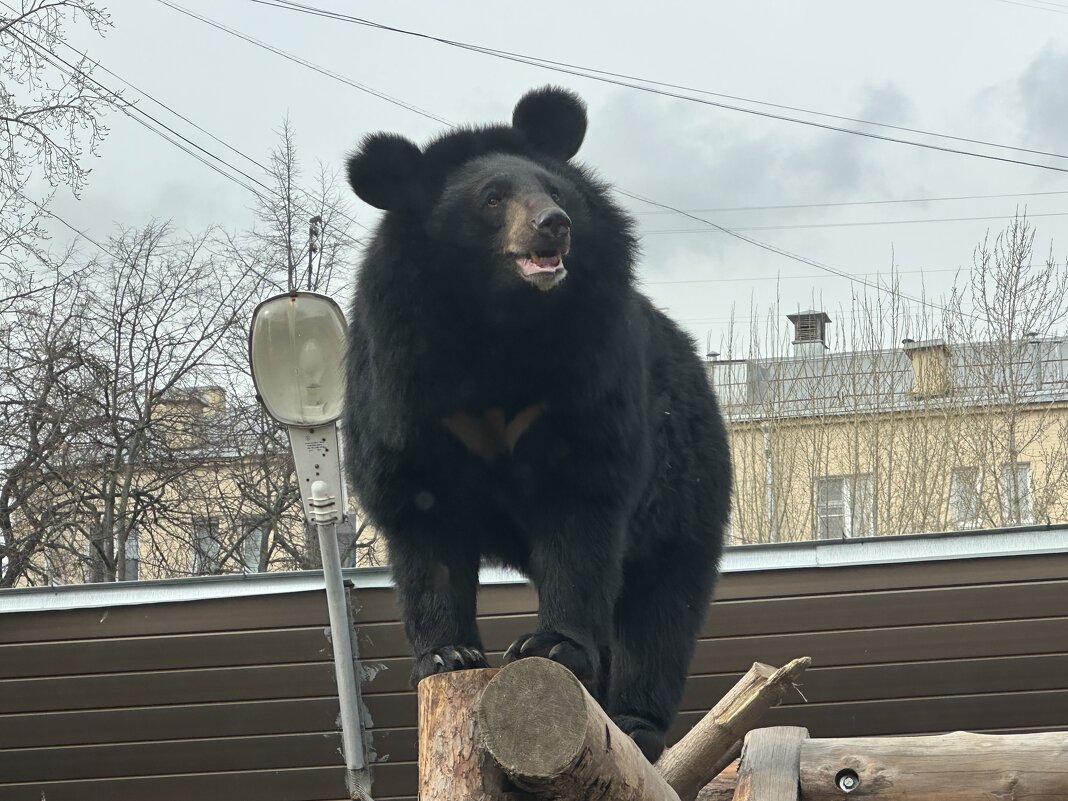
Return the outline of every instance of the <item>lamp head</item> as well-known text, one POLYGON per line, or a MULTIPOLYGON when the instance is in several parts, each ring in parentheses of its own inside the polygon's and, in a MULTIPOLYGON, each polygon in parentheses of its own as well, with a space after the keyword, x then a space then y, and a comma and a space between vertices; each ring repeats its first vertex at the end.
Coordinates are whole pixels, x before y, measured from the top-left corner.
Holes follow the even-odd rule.
POLYGON ((329 297, 314 292, 296 291, 275 296, 260 303, 254 312, 249 337, 250 361, 257 394, 269 414, 280 423, 298 426, 320 426, 331 422, 340 417, 344 393, 343 364, 346 334, 344 317, 338 305, 329 297))

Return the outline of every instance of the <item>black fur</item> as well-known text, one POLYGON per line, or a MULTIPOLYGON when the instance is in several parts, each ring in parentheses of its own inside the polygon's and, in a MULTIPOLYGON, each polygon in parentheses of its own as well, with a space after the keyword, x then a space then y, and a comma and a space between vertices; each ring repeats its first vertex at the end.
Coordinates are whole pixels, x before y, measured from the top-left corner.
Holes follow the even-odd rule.
POLYGON ((659 755, 679 701, 694 641, 710 600, 729 507, 730 464, 725 430, 692 341, 634 288, 635 239, 631 222, 587 169, 567 162, 581 143, 587 117, 581 100, 561 90, 544 89, 519 101, 512 125, 451 130, 421 150, 399 137, 372 136, 350 161, 349 174, 357 195, 387 209, 360 268, 351 322, 345 426, 348 472, 364 508, 387 539, 408 638, 415 654, 414 681, 434 672, 485 665, 474 613, 480 559, 516 566, 532 578, 540 598, 538 629, 514 642, 505 658, 544 655, 571 667, 652 761, 659 755), (564 258, 567 278, 543 292, 521 277, 514 258, 501 252, 506 218, 519 208, 557 203, 571 219, 571 250, 564 258), (511 420, 532 407, 541 411, 511 449, 480 456, 442 421, 463 413, 471 418, 511 420))

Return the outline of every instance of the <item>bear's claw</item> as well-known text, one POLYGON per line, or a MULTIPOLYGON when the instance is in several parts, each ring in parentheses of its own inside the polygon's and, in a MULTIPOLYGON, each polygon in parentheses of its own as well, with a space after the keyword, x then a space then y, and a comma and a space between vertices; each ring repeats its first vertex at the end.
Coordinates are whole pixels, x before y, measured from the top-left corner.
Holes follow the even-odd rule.
POLYGON ((595 686, 598 669, 597 659, 595 653, 577 641, 558 632, 544 631, 520 636, 506 651, 503 660, 505 664, 526 657, 538 656, 550 659, 566 667, 589 689, 595 686))
POLYGON ((448 645, 425 653, 416 657, 411 674, 411 683, 413 687, 420 681, 428 676, 450 671, 489 667, 485 656, 481 650, 470 646, 456 645, 448 645))

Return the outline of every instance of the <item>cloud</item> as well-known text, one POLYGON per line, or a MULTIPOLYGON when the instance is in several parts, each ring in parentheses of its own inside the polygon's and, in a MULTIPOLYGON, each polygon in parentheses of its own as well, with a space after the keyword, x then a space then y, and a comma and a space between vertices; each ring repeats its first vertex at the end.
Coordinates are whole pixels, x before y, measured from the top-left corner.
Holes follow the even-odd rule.
MULTIPOLYGON (((592 107, 590 133, 581 156, 617 186, 678 208, 695 209, 834 201, 884 193, 884 147, 865 139, 627 90, 617 90, 592 107)), ((644 271, 649 279, 710 270, 720 275, 740 272, 750 269, 751 258, 725 259, 726 252, 738 244, 723 234, 653 234, 644 237, 644 271)), ((865 88, 860 97, 855 116, 906 124, 912 117, 912 102, 892 84, 865 88)), ((797 212, 777 210, 758 214, 712 212, 699 215, 728 227, 788 222, 800 216, 797 212)), ((638 202, 625 202, 637 212, 642 231, 701 228, 701 223, 676 215, 660 213, 638 202)), ((819 219, 819 212, 807 211, 805 220, 819 219)), ((833 125, 853 125, 830 120, 833 125)))
POLYGON ((1023 72, 1016 83, 1025 119, 1027 136, 1032 143, 1061 152, 1064 150, 1065 133, 1068 128, 1068 51, 1048 44, 1023 72))
POLYGON ((915 106, 912 100, 897 87, 889 83, 868 86, 864 91, 858 117, 862 119, 877 121, 889 124, 906 126, 914 121, 915 113, 915 106))

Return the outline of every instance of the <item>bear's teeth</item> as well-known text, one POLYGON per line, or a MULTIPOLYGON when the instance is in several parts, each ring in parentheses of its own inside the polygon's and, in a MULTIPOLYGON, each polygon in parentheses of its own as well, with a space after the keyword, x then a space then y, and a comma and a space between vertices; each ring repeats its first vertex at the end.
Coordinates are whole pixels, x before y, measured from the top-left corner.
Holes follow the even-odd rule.
POLYGON ((527 276, 542 274, 558 273, 563 270, 562 256, 558 253, 550 256, 538 256, 535 252, 526 256, 516 257, 516 263, 521 273, 527 276))
POLYGON ((560 265, 561 258, 557 253, 550 256, 539 256, 535 254, 532 259, 540 268, 554 268, 560 265))

